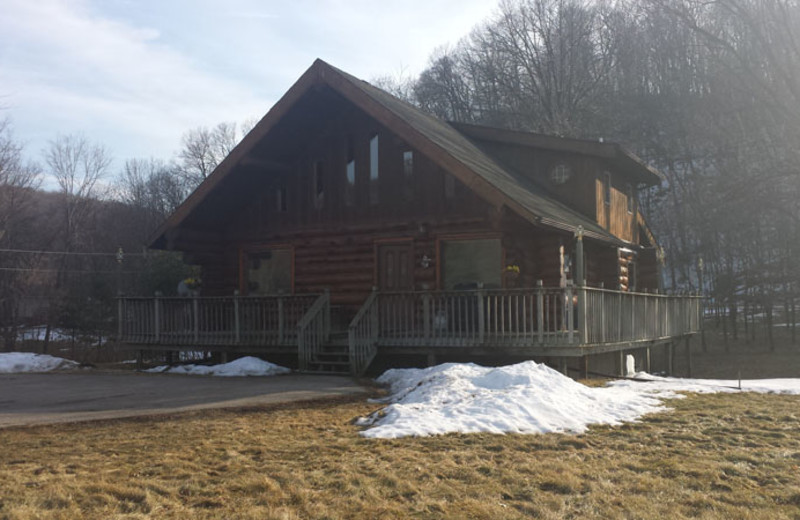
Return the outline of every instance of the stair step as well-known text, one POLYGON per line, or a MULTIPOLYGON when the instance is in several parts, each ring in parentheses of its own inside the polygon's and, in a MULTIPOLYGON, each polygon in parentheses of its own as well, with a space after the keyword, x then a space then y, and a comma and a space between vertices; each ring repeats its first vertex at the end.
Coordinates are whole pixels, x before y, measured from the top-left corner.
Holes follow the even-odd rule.
POLYGON ((327 362, 331 361, 342 362, 349 362, 349 356, 346 354, 324 353, 320 353, 314 356, 314 362, 327 362))
POLYGON ((339 361, 323 360, 315 359, 310 363, 320 365, 343 366, 350 367, 350 361, 339 361))

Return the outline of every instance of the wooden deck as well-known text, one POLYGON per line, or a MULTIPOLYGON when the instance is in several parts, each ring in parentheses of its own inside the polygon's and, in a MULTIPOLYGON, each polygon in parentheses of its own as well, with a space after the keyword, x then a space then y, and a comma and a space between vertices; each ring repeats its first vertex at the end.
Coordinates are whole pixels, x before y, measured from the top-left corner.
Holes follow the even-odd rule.
MULTIPOLYGON (((347 364, 353 373, 363 373, 379 350, 391 353, 431 352, 492 353, 515 355, 572 357, 606 352, 676 340, 701 331, 702 303, 700 296, 624 292, 585 287, 549 288, 538 286, 524 289, 482 289, 463 291, 373 292, 352 320, 345 333, 347 364)), ((119 334, 120 341, 136 348, 156 350, 205 350, 239 352, 296 352, 301 370, 311 370, 325 356, 332 337, 329 294, 318 295, 292 295, 168 298, 119 298, 119 334)))

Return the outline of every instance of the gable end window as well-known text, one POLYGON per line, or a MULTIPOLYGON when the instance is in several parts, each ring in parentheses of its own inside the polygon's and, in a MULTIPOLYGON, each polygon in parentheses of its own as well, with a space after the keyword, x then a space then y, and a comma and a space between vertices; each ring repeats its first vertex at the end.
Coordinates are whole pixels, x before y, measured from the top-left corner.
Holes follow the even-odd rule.
POLYGON ((404 195, 406 200, 410 201, 413 197, 414 158, 413 151, 408 150, 403 152, 402 158, 403 162, 403 179, 404 195))
POLYGON ((324 201, 324 166, 322 161, 315 161, 313 165, 313 204, 316 209, 321 209, 324 201))
POLYGON ((632 185, 627 183, 626 187, 627 195, 627 209, 628 213, 634 213, 635 205, 635 193, 632 185))
POLYGON ((354 146, 352 136, 348 138, 346 163, 345 172, 345 205, 349 207, 354 206, 355 202, 356 163, 355 161, 354 146))
POLYGON ((369 202, 372 205, 378 204, 379 200, 379 138, 377 133, 371 137, 369 144, 370 164, 369 202))
POLYGON ((282 184, 276 188, 276 212, 287 212, 288 208, 287 194, 287 190, 286 185, 282 184))

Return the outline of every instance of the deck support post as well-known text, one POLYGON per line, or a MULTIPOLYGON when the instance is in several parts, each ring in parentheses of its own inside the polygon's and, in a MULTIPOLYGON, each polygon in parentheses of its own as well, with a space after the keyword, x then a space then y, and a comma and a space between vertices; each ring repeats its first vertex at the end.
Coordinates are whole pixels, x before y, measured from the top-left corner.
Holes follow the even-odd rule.
POLYGON ((616 354, 615 359, 616 371, 618 377, 626 377, 625 364, 625 350, 619 350, 614 354, 616 354))
POLYGON ((564 357, 558 358, 559 370, 563 375, 568 376, 568 358, 564 357))
POLYGON ((223 365, 224 364, 228 362, 229 355, 228 357, 228 352, 224 350, 223 349, 220 353, 220 361, 223 365))
POLYGON ((536 291, 537 313, 537 332, 539 345, 544 343, 544 297, 543 280, 540 279, 536 281, 536 291))
POLYGON ((648 374, 651 373, 651 348, 647 347, 643 350, 645 350, 645 369, 648 374))
POLYGON ((580 358, 580 376, 578 376, 582 379, 588 379, 589 375, 589 356, 585 355, 580 358))
POLYGON ((143 370, 143 350, 140 349, 136 351, 136 370, 139 371, 143 370))
POLYGON ((691 345, 691 337, 686 335, 685 342, 685 352, 687 368, 687 377, 690 378, 692 377, 692 368, 691 345))
POLYGON ((437 358, 435 353, 431 352, 430 351, 427 355, 427 366, 430 367, 435 366, 437 363, 437 358))
POLYGON ((672 342, 668 342, 665 348, 666 366, 666 371, 668 376, 673 376, 673 357, 674 345, 672 342))

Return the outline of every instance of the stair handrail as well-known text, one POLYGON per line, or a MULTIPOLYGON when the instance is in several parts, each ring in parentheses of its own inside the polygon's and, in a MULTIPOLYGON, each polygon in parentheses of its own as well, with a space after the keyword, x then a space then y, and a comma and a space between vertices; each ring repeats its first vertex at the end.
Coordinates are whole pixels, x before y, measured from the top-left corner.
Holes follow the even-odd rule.
POLYGON ((316 355, 320 353, 324 344, 329 341, 331 328, 330 311, 330 293, 327 289, 317 299, 299 321, 297 326, 298 340, 298 364, 300 370, 308 370, 309 365, 316 355))
POLYGON ((378 290, 374 287, 371 293, 349 325, 348 330, 348 340, 351 371, 356 376, 362 375, 367 369, 377 353, 377 342, 379 334, 378 325, 378 290))

